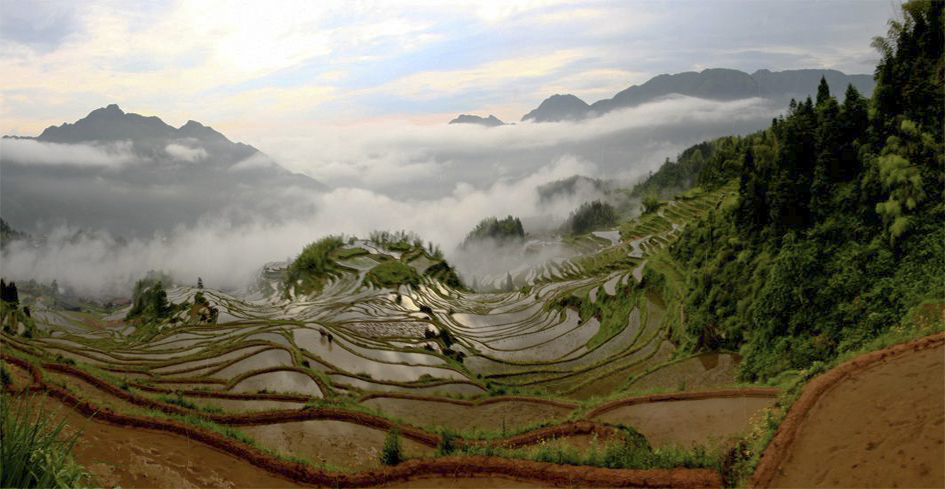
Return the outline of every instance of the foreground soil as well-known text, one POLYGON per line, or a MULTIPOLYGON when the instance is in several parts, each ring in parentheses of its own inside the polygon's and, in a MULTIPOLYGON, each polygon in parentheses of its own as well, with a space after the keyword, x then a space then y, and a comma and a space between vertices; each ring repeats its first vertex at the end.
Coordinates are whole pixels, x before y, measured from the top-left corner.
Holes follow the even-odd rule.
MULTIPOLYGON (((277 488, 300 487, 298 483, 280 477, 248 463, 241 459, 185 437, 154 430, 118 426, 88 419, 55 399, 45 397, 45 409, 54 414, 54 419, 64 418, 69 428, 81 431, 77 445, 73 448, 73 455, 78 463, 84 466, 95 478, 98 485, 104 487, 145 488, 162 487, 189 488, 277 488)), ((37 406, 43 403, 37 399, 33 399, 37 406)))
POLYGON ((945 487, 945 347, 940 342, 938 346, 917 351, 907 351, 884 359, 865 369, 855 371, 823 394, 802 422, 796 436, 770 485, 776 487, 945 487))

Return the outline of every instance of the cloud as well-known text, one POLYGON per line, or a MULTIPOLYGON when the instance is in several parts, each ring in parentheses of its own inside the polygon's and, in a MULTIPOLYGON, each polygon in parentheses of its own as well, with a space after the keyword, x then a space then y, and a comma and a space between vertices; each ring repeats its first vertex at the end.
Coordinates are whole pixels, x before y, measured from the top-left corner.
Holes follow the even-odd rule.
POLYGON ((437 71, 427 71, 414 73, 373 89, 372 91, 390 93, 409 99, 426 99, 458 94, 472 90, 495 89, 499 87, 512 85, 530 79, 546 77, 583 58, 587 55, 577 50, 561 50, 549 54, 537 56, 524 56, 485 63, 474 68, 437 71))
POLYGON ((257 153, 239 162, 228 168, 228 171, 241 171, 263 169, 269 169, 278 167, 279 166, 263 153, 257 153))
POLYGON ((165 147, 165 151, 173 158, 179 161, 194 163, 207 158, 207 153, 205 149, 201 148, 194 148, 184 145, 175 143, 171 143, 165 147))
MULTIPOLYGON (((426 239, 439 243, 450 253, 466 233, 485 215, 547 215, 549 211, 539 207, 536 186, 592 169, 587 163, 571 158, 562 158, 522 180, 499 182, 486 189, 478 190, 459 184, 451 195, 431 201, 397 200, 365 189, 339 188, 323 194, 288 192, 285 198, 309 201, 316 210, 305 215, 297 214, 288 220, 278 221, 254 215, 247 222, 237 223, 217 215, 205 215, 195 226, 180 226, 167 233, 121 242, 105 232, 86 233, 67 226, 54 228, 43 247, 35 247, 27 243, 14 243, 2 252, 3 275, 14 280, 36 280, 46 283, 56 279, 60 285, 82 294, 98 296, 127 295, 135 281, 151 270, 165 271, 180 283, 194 283, 199 275, 208 286, 226 289, 247 287, 265 262, 293 257, 308 243, 328 234, 368 235, 374 229, 407 230, 419 233, 426 239)), ((561 219, 578 204, 574 201, 560 205, 556 218, 561 219)))
POLYGON ((135 158, 131 151, 131 142, 123 142, 97 145, 89 144, 63 144, 37 141, 26 139, 8 139, 0 140, 0 153, 4 162, 26 165, 44 165, 51 166, 55 165, 85 167, 108 167, 115 168, 132 162, 135 158))
POLYGON ((567 153, 593 163, 604 178, 633 179, 658 166, 667 156, 672 157, 687 146, 709 138, 761 128, 782 109, 759 99, 723 102, 681 97, 673 97, 578 122, 528 123, 490 128, 462 124, 422 126, 396 121, 371 122, 352 127, 319 127, 274 138, 260 137, 257 146, 290 169, 335 186, 361 186, 399 196, 439 196, 452 189, 458 181, 480 188, 490 185, 497 177, 520 178, 567 153))
POLYGON ((491 128, 469 125, 417 126, 394 121, 345 128, 299 127, 294 134, 261 141, 258 147, 292 171, 310 174, 335 186, 327 191, 300 186, 289 176, 277 174, 264 182, 252 171, 266 168, 266 157, 251 158, 233 165, 230 172, 214 172, 214 165, 189 165, 185 171, 159 172, 160 160, 127 165, 117 172, 70 177, 62 172, 13 172, 3 167, 4 216, 17 229, 46 219, 44 231, 53 235, 46 248, 14 247, 3 253, 3 273, 17 280, 53 280, 91 294, 122 293, 150 269, 167 271, 179 282, 194 283, 198 275, 212 287, 235 288, 247 286, 263 263, 293 256, 306 244, 330 233, 364 236, 377 229, 412 231, 442 247, 468 277, 485 269, 481 256, 454 254, 455 247, 483 217, 512 215, 523 219, 527 231, 556 227, 583 202, 600 196, 589 190, 551 202, 539 202, 537 186, 576 175, 621 180, 629 184, 694 143, 723 135, 748 132, 764 127, 781 110, 760 100, 717 102, 681 97, 673 97, 581 122, 529 124, 491 128), (77 225, 126 235, 127 245, 103 232, 72 240, 77 225), (68 227, 51 229, 56 217, 67 217, 68 227))

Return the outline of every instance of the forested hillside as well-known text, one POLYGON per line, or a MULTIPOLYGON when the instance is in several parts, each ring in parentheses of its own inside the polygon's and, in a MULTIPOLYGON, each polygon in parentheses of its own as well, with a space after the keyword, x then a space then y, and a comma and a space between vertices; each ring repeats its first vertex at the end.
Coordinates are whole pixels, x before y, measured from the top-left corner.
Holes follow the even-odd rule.
POLYGON ((903 20, 890 22, 889 33, 872 43, 881 53, 873 99, 864 99, 852 85, 842 94, 832 94, 822 81, 816 99, 796 102, 766 130, 749 136, 724 138, 692 147, 636 188, 635 194, 673 191, 694 184, 713 189, 736 177, 739 195, 687 229, 668 252, 687 277, 685 297, 686 322, 693 350, 740 350, 744 357, 741 374, 747 380, 765 379, 787 369, 800 369, 858 347, 893 328, 907 328, 920 321, 941 321, 945 284, 945 160, 943 156, 943 79, 945 75, 942 2, 914 1, 903 4, 903 20))

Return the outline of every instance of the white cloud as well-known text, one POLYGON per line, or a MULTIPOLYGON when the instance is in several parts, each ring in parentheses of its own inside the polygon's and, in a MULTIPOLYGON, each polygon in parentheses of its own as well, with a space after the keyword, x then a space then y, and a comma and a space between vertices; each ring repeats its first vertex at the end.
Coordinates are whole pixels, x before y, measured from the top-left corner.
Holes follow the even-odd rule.
MULTIPOLYGON (((63 286, 90 295, 127 295, 135 281, 151 270, 166 271, 178 282, 194 283, 199 275, 209 287, 238 288, 247 286, 264 263, 296 255, 306 244, 328 234, 366 235, 377 229, 413 231, 443 246, 450 253, 466 233, 483 217, 513 214, 521 216, 548 215, 550 210, 538 206, 536 187, 550 181, 593 170, 587 163, 571 158, 563 158, 520 180, 499 182, 486 189, 478 190, 459 184, 451 195, 431 201, 395 199, 361 188, 339 188, 323 194, 295 193, 285 198, 310 200, 318 210, 314 213, 279 222, 259 218, 237 225, 223 219, 206 217, 194 227, 176 229, 168 234, 146 239, 135 239, 120 245, 108 234, 77 233, 75 229, 60 227, 50 233, 46 246, 37 249, 26 243, 15 244, 4 250, 2 258, 4 275, 15 280, 36 280, 47 283, 55 279, 63 286)), ((559 205, 557 218, 563 219, 578 203, 572 201, 559 205)))
POLYGON ((3 139, 0 143, 0 160, 28 165, 60 165, 94 167, 118 167, 134 161, 130 142, 123 142, 97 145, 87 144, 63 144, 37 141, 26 139, 3 139))
MULTIPOLYGON (((331 185, 361 185, 376 189, 388 184, 410 181, 423 176, 442 176, 444 172, 474 176, 485 173, 491 179, 502 169, 526 168, 530 171, 552 158, 542 153, 536 163, 528 153, 533 150, 543 150, 551 154, 572 151, 563 146, 588 145, 616 134, 626 134, 627 144, 637 144, 625 153, 620 161, 599 161, 603 177, 612 178, 638 172, 641 167, 649 168, 675 153, 657 154, 653 162, 644 160, 651 155, 645 150, 672 151, 677 145, 695 143, 692 136, 675 136, 679 132, 697 130, 696 138, 722 135, 738 131, 750 121, 767 121, 778 112, 761 99, 747 99, 734 102, 723 102, 683 97, 671 97, 581 122, 527 123, 489 128, 473 125, 448 125, 422 126, 396 121, 366 123, 356 127, 310 127, 298 133, 272 138, 260 137, 258 147, 291 170, 304 173, 331 185)), ((591 150, 584 158, 597 159, 591 150)), ((600 143, 601 150, 615 144, 600 143)))
POLYGON ((165 151, 173 158, 179 161, 193 163, 206 159, 208 155, 205 149, 201 147, 195 148, 184 145, 182 144, 172 143, 165 146, 165 151))
POLYGON ((269 157, 261 153, 257 153, 239 162, 228 168, 229 171, 238 171, 258 169, 273 168, 277 166, 269 157))

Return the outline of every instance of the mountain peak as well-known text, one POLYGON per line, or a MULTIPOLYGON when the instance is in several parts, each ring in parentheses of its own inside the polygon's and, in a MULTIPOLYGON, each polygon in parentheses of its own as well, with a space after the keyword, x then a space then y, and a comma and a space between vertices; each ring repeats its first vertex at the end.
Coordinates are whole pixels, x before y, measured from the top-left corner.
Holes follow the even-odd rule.
POLYGON ((219 132, 210 127, 193 120, 188 120, 185 124, 180 127, 177 131, 178 136, 183 137, 191 137, 206 142, 223 142, 230 143, 229 139, 219 132))
POLYGON ((125 112, 116 104, 111 104, 94 110, 89 113, 86 117, 86 119, 91 118, 114 118, 124 116, 125 112))
POLYGON ((113 103, 114 104, 110 104, 103 108, 99 109, 96 110, 101 111, 108 113, 113 113, 122 115, 125 113, 124 112, 118 105, 113 103))
POLYGON ((583 118, 589 108, 588 104, 576 96, 571 94, 556 94, 544 100, 536 109, 522 117, 522 121, 532 120, 535 122, 554 122, 564 120, 574 120, 583 118))
POLYGON ((459 116, 449 122, 449 124, 476 124, 491 127, 505 125, 505 123, 493 115, 491 113, 488 117, 484 118, 480 116, 467 114, 460 114, 459 116))

